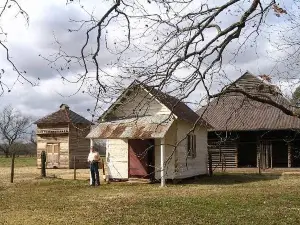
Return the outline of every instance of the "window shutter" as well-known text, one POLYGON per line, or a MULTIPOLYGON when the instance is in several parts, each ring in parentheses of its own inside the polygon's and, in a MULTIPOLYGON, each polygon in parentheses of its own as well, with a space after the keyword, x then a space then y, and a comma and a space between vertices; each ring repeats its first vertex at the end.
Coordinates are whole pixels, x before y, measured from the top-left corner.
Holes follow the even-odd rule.
POLYGON ((193 135, 193 153, 192 157, 195 158, 196 156, 196 135, 193 135))
POLYGON ((192 145, 191 140, 191 135, 187 135, 187 156, 191 156, 191 143, 192 145))

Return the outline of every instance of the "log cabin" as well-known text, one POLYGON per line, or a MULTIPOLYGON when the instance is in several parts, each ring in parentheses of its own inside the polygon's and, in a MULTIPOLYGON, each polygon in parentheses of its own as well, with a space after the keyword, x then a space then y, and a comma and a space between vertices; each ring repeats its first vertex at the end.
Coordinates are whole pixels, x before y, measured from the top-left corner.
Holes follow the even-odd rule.
POLYGON ((41 168, 41 152, 45 150, 47 159, 47 168, 74 168, 74 156, 76 160, 76 168, 88 168, 87 160, 87 156, 89 152, 90 142, 85 137, 90 131, 92 123, 88 120, 71 110, 68 105, 62 104, 59 109, 59 110, 36 121, 35 124, 37 125, 36 129, 37 151, 37 166, 41 168))
POLYGON ((86 136, 92 140, 99 139, 106 139, 106 157, 109 179, 128 180, 132 178, 143 178, 151 180, 161 180, 163 186, 166 180, 175 180, 207 174, 206 159, 207 161, 207 128, 211 126, 204 120, 199 118, 197 114, 184 103, 175 98, 152 87, 136 81, 130 85, 99 119, 99 124, 86 136))
POLYGON ((259 166, 264 169, 273 168, 283 168, 300 167, 300 137, 299 133, 300 127, 300 119, 294 116, 289 116, 276 107, 250 99, 240 92, 235 92, 236 89, 242 90, 252 95, 272 100, 280 105, 293 110, 292 105, 283 95, 277 86, 263 79, 248 72, 222 90, 224 94, 212 101, 206 106, 197 111, 198 115, 201 116, 214 127, 208 131, 208 149, 212 153, 213 165, 214 168, 255 168, 259 166))

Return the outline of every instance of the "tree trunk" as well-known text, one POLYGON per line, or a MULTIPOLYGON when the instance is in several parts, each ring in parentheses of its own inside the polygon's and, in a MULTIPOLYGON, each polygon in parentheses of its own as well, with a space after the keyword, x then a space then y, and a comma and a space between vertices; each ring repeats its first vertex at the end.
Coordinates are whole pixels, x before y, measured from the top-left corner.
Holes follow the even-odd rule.
POLYGON ((9 158, 9 151, 4 151, 5 157, 5 158, 9 158))

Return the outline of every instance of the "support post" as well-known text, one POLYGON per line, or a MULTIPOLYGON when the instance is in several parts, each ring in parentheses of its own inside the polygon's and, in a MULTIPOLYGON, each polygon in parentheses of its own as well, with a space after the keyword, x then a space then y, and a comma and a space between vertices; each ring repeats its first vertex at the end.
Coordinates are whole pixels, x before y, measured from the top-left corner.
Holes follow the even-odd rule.
POLYGON ((12 154, 11 169, 11 177, 10 182, 13 183, 14 177, 14 165, 15 157, 15 153, 12 154))
POLYGON ((74 174, 74 180, 76 180, 76 157, 75 155, 73 160, 74 174))
POLYGON ((268 142, 268 145, 266 149, 266 168, 269 169, 270 167, 270 159, 269 161, 270 157, 270 147, 271 143, 270 145, 271 142, 268 142))
POLYGON ((261 174, 261 151, 262 145, 259 139, 257 139, 257 161, 258 173, 261 174))
MULTIPOLYGON (((94 140, 92 139, 90 139, 90 148, 94 146, 94 140)), ((92 185, 92 179, 91 170, 90 173, 90 185, 92 185)))
POLYGON ((41 153, 41 177, 46 177, 46 153, 47 152, 43 151, 41 153))
POLYGON ((166 173, 165 168, 165 141, 163 137, 161 140, 161 187, 164 187, 165 185, 165 171, 166 173))
POLYGON ((273 169, 273 161, 272 148, 272 141, 270 144, 270 157, 271 169, 273 169))
POLYGON ((209 169, 209 176, 212 176, 213 175, 212 164, 212 155, 209 151, 208 153, 208 157, 209 169))
POLYGON ((291 153, 291 145, 289 141, 288 143, 288 168, 291 168, 291 163, 292 165, 291 158, 292 160, 291 153))

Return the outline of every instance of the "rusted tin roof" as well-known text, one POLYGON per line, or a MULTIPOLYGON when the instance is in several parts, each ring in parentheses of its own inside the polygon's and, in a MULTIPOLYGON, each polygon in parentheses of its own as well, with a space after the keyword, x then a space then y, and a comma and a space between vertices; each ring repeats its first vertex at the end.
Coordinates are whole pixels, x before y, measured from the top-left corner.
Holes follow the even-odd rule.
MULTIPOLYGON (((245 96, 239 93, 228 93, 212 101, 208 106, 204 107, 197 112, 200 116, 204 113, 203 118, 215 128, 210 131, 234 131, 277 130, 300 129, 300 120, 299 118, 287 115, 277 108, 276 107, 249 99, 245 96)), ((252 74, 246 73, 235 82, 233 84, 245 90, 253 95, 261 95, 262 91, 265 97, 266 96, 279 104, 289 108, 291 105, 287 99, 282 96, 280 92, 277 91, 275 86, 266 84, 262 81, 252 74)), ((232 86, 228 87, 232 89, 232 86)))
POLYGON ((105 122, 101 123, 88 134, 86 138, 105 139, 122 139, 133 138, 137 139, 158 138, 163 138, 168 130, 172 124, 174 120, 170 115, 158 115, 154 116, 147 116, 136 118, 124 119, 120 119, 115 121, 105 122))

